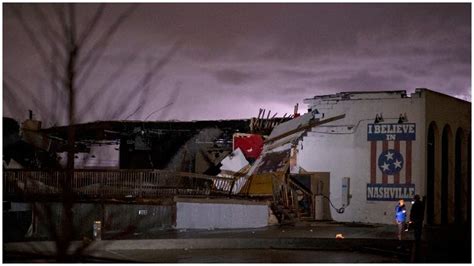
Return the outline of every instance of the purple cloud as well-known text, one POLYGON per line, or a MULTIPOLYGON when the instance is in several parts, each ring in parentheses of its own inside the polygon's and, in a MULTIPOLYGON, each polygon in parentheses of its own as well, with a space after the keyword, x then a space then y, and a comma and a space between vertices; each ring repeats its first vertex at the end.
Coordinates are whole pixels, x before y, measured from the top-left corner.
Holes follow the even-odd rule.
MULTIPOLYGON (((425 87, 468 100, 471 98, 471 4, 316 4, 140 4, 131 17, 120 27, 97 66, 81 90, 78 106, 89 106, 87 100, 125 61, 129 66, 110 82, 106 93, 97 98, 97 103, 80 121, 111 119, 103 114, 112 109, 126 108, 125 113, 132 113, 140 103, 139 99, 146 99, 141 110, 131 118, 138 120, 167 104, 179 84, 179 94, 165 112, 158 112, 152 119, 223 119, 255 116, 260 108, 269 108, 280 113, 291 112, 295 103, 312 96, 351 90, 379 90, 402 89, 412 91, 417 87, 425 87), (182 40, 182 45, 160 70, 151 75, 146 98, 135 86, 149 69, 149 65, 163 57, 177 40, 182 40), (123 99, 127 100, 127 106, 120 105, 123 99)), ((41 101, 46 106, 54 106, 49 69, 44 68, 39 56, 12 12, 12 7, 21 6, 26 20, 36 32, 44 32, 34 12, 33 4, 4 4, 4 75, 11 88, 4 96, 4 114, 20 119, 25 117, 28 109, 34 109, 41 120, 51 120, 46 111, 42 111, 34 101, 41 101), (12 82, 10 76, 19 81, 30 91, 23 90, 12 82), (6 103, 15 99, 19 103, 15 107, 6 103)), ((83 49, 89 49, 104 28, 128 6, 121 4, 108 4, 100 25, 92 34, 90 44, 83 49)), ((98 4, 77 4, 78 21, 90 19, 98 4)), ((44 12, 49 12, 51 22, 59 26, 50 5, 40 5, 44 12)))

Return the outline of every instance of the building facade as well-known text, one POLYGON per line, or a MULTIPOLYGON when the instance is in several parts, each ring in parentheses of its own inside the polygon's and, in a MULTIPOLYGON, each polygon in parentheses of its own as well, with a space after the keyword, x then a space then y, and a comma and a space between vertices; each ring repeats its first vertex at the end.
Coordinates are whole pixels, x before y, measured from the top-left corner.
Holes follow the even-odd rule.
POLYGON ((426 89, 418 89, 409 96, 405 91, 364 92, 344 92, 305 99, 309 112, 322 119, 345 114, 345 118, 313 128, 297 145, 297 165, 306 172, 318 174, 329 175, 328 184, 321 184, 330 188, 328 197, 335 208, 331 208, 330 216, 334 221, 377 223, 393 223, 396 203, 399 199, 406 199, 410 208, 410 200, 416 193, 425 199, 425 222, 432 224, 443 224, 468 221, 470 216, 471 173, 470 169, 471 103, 426 89))

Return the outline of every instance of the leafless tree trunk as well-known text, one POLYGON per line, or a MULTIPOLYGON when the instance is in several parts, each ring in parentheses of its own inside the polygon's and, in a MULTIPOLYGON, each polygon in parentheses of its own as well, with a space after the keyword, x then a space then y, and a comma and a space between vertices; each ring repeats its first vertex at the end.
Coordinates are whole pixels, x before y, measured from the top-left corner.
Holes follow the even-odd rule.
MULTIPOLYGON (((57 258, 58 262, 69 262, 73 259, 68 252, 73 236, 73 215, 72 210, 74 203, 71 182, 74 177, 74 166, 76 135, 74 126, 78 120, 78 116, 82 116, 99 104, 97 99, 111 89, 110 83, 127 68, 137 55, 131 55, 126 62, 117 68, 106 81, 93 92, 89 102, 83 107, 78 110, 78 95, 83 92, 84 85, 88 80, 110 44, 112 38, 117 31, 126 21, 136 8, 138 4, 132 4, 111 22, 108 27, 104 28, 99 38, 93 44, 90 37, 92 33, 99 31, 98 25, 101 20, 106 9, 106 4, 100 4, 90 20, 80 25, 85 25, 83 32, 78 32, 77 11, 77 4, 52 4, 49 10, 49 15, 44 9, 48 6, 37 4, 20 5, 12 4, 9 9, 17 19, 40 58, 41 62, 50 73, 48 75, 53 92, 50 101, 56 101, 56 104, 44 104, 41 99, 32 99, 36 106, 43 115, 60 120, 60 111, 66 111, 67 122, 69 126, 67 140, 67 165, 66 174, 62 181, 62 213, 58 233, 50 232, 56 238, 57 258), (35 31, 30 20, 26 19, 24 13, 26 7, 31 7, 31 11, 37 17, 41 32, 35 31), (64 103, 65 110, 60 110, 61 103, 64 103)), ((117 99, 119 103, 117 110, 112 110, 110 118, 116 119, 124 115, 125 106, 129 106, 132 98, 141 93, 139 104, 127 118, 133 115, 141 109, 145 103, 151 80, 171 59, 179 49, 181 42, 176 42, 169 51, 159 60, 150 63, 149 69, 137 83, 136 87, 125 98, 117 99)), ((28 87, 15 85, 14 80, 7 73, 8 81, 4 81, 4 86, 11 97, 18 97, 13 88, 28 87)))

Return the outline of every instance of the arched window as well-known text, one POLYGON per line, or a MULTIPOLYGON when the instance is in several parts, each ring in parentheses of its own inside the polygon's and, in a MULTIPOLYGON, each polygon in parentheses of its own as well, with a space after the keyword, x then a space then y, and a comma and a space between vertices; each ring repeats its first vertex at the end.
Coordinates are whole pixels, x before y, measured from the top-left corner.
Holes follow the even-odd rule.
POLYGON ((450 169, 449 160, 449 154, 450 144, 452 137, 451 129, 449 125, 446 125, 443 130, 442 136, 441 155, 441 224, 448 224, 449 220, 449 189, 450 191, 449 182, 450 169))
POLYGON ((463 145, 464 135, 462 128, 458 128, 456 132, 455 147, 455 223, 459 223, 463 221, 463 199, 464 201, 462 186, 462 172, 464 159, 463 156, 463 151, 466 147, 463 145))
POLYGON ((426 200, 426 208, 427 208, 426 212, 427 218, 426 220, 428 224, 434 224, 435 197, 435 158, 436 144, 439 137, 438 129, 435 122, 431 122, 429 126, 428 132, 427 147, 427 177, 426 200))
POLYGON ((471 192, 472 194, 471 187, 472 189, 471 170, 472 156, 471 152, 472 152, 471 148, 472 142, 471 137, 471 133, 468 134, 467 143, 467 177, 466 175, 467 181, 467 224, 471 224, 472 211, 472 207, 471 196, 472 198, 471 192))

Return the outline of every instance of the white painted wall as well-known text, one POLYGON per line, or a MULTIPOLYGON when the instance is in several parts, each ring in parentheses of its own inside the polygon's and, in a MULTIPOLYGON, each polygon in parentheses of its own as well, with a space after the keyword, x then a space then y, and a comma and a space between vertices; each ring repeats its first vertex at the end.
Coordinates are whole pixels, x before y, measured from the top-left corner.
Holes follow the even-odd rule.
MULTIPOLYGON (((112 144, 108 143, 102 144, 95 144, 91 145, 89 153, 79 153, 75 154, 75 169, 119 169, 119 149, 120 145, 117 143, 112 144)), ((60 164, 65 168, 67 164, 67 153, 65 152, 63 153, 58 153, 58 156, 60 156, 60 164)))
POLYGON ((176 228, 181 229, 210 229, 249 228, 256 228, 268 226, 268 206, 260 204, 253 205, 249 204, 227 203, 197 202, 177 202, 176 228))
MULTIPOLYGON (((307 100, 308 108, 315 108, 327 118, 345 113, 345 118, 325 125, 313 128, 299 143, 297 161, 298 165, 308 172, 330 172, 330 198, 335 207, 341 207, 342 191, 341 193, 342 177, 350 177, 350 192, 352 196, 349 205, 341 215, 331 208, 331 215, 334 220, 349 222, 384 223, 388 224, 393 223, 396 202, 367 201, 367 185, 370 181, 370 143, 367 139, 367 124, 373 123, 376 115, 382 113, 384 118, 384 123, 397 123, 400 113, 407 113, 408 123, 416 123, 416 139, 412 144, 412 181, 415 185, 416 193, 423 196, 425 183, 425 144, 424 99, 420 98, 418 94, 414 95, 410 98, 403 98, 380 94, 365 96, 360 94, 352 100, 307 100)), ((378 176, 382 174, 377 166, 378 176)), ((393 183, 393 178, 389 177, 388 181, 393 183)), ((377 157, 381 151, 377 150, 377 157)), ((411 207, 408 202, 407 207, 411 207)))

